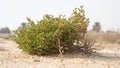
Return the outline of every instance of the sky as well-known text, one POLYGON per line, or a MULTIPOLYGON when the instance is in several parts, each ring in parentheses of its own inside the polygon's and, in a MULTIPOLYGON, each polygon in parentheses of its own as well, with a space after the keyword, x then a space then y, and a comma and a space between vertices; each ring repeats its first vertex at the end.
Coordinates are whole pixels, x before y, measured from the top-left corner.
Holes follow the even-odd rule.
POLYGON ((0 28, 4 27, 8 27, 12 30, 17 29, 19 25, 23 22, 27 22, 26 17, 28 17, 35 21, 42 19, 43 15, 48 14, 53 14, 51 15, 57 16, 61 14, 66 15, 66 17, 69 17, 71 15, 72 11, 74 8, 78 8, 83 5, 84 5, 84 8, 86 17, 90 19, 89 27, 88 28, 89 30, 92 29, 94 22, 100 22, 101 26, 102 26, 102 30, 120 30, 120 0, 0 0, 0 28))

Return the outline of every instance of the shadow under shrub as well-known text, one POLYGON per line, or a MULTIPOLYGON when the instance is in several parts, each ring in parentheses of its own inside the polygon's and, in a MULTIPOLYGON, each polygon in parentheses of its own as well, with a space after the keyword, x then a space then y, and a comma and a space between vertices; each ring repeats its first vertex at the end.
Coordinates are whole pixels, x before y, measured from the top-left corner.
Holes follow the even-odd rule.
POLYGON ((65 18, 65 17, 61 15, 57 17, 55 17, 51 15, 47 15, 43 16, 43 19, 39 21, 37 21, 37 24, 29 18, 27 18, 28 22, 26 27, 20 28, 18 28, 18 29, 14 31, 14 36, 13 34, 12 38, 17 44, 19 44, 19 48, 26 52, 28 52, 30 54, 44 55, 54 53, 59 53, 59 46, 62 46, 64 51, 68 51, 73 50, 70 48, 74 48, 77 47, 73 44, 76 40, 78 42, 82 40, 80 39, 84 39, 85 35, 86 34, 89 21, 89 19, 86 19, 85 16, 84 11, 81 5, 81 8, 77 8, 74 10, 73 11, 72 16, 68 18, 65 18))

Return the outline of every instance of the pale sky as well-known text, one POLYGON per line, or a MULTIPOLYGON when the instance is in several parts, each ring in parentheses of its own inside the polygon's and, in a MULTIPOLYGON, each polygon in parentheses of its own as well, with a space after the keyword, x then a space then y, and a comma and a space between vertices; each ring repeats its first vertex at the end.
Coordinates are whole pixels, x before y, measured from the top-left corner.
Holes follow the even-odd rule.
POLYGON ((9 28, 13 30, 17 28, 23 22, 27 22, 26 17, 28 17, 35 21, 38 20, 40 20, 43 16, 45 14, 51 14, 57 16, 61 14, 65 14, 66 16, 67 17, 71 15, 72 11, 74 8, 78 8, 79 6, 84 5, 84 9, 85 11, 86 17, 90 19, 89 29, 91 29, 94 23, 94 22, 99 21, 102 26, 102 30, 106 30, 110 29, 114 30, 119 29, 120 31, 120 0, 0 0, 0 28, 3 27, 8 26, 9 28))

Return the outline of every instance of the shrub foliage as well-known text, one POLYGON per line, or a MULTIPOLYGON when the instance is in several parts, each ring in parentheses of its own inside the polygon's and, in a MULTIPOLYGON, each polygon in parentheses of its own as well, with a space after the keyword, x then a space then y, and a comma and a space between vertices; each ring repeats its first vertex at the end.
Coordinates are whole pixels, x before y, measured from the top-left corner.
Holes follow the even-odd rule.
POLYGON ((60 15, 57 17, 52 16, 54 15, 47 15, 49 14, 44 15, 42 20, 38 21, 37 22, 37 23, 33 21, 29 18, 27 18, 28 22, 26 27, 20 28, 18 28, 18 29, 14 31, 14 36, 13 34, 12 38, 17 44, 19 44, 19 48, 23 49, 22 50, 31 54, 46 55, 44 54, 58 53, 59 51, 59 46, 62 46, 65 51, 66 49, 66 51, 70 49, 76 45, 72 44, 76 41, 78 42, 82 39, 83 39, 87 31, 88 23, 89 23, 89 19, 86 18, 84 12, 82 5, 80 8, 76 8, 74 9, 72 14, 69 18, 65 18, 65 16, 60 15))

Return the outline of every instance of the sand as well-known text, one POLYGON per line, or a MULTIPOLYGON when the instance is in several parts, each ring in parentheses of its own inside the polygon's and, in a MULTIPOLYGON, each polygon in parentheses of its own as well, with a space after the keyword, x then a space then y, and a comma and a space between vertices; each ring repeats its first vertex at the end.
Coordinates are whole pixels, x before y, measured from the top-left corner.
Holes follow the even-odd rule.
POLYGON ((30 55, 26 53, 25 53, 21 50, 18 48, 17 47, 18 45, 14 42, 10 40, 2 39, 0 39, 0 68, 120 68, 120 45, 118 44, 104 44, 101 46, 105 46, 98 50, 95 51, 98 53, 95 53, 90 56, 86 55, 82 53, 72 54, 67 54, 63 55, 63 61, 61 61, 59 57, 56 55, 44 56, 30 55))

